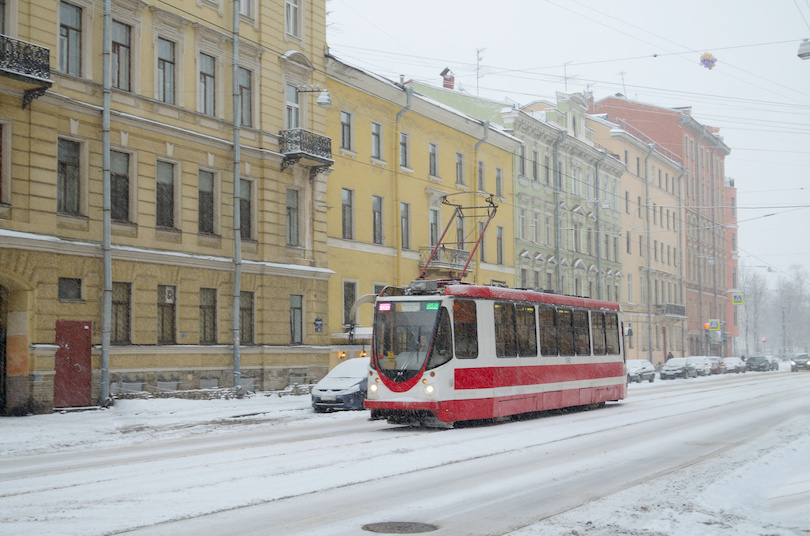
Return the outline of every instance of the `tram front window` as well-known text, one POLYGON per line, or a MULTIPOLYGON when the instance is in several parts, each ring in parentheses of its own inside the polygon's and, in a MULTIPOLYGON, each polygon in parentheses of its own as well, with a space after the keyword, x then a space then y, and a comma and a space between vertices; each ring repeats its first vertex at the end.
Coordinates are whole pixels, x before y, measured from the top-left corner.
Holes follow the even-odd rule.
POLYGON ((377 303, 374 330, 374 355, 378 370, 388 378, 397 382, 404 382, 414 377, 423 367, 428 354, 431 340, 440 309, 440 302, 406 301, 386 301, 377 303))

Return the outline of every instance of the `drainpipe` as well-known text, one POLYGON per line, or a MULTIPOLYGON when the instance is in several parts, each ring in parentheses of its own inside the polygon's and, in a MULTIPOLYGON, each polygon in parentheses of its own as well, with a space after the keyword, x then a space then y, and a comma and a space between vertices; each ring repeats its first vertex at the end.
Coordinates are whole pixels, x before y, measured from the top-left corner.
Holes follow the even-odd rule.
MULTIPOLYGON (((395 149, 394 153, 399 161, 399 145, 402 133, 401 124, 401 120, 405 113, 411 109, 412 104, 413 86, 409 85, 405 88, 406 98, 406 105, 397 113, 396 120, 396 135, 393 141, 395 145, 395 149)), ((400 190, 401 162, 397 162, 394 166, 394 200, 398 217, 401 226, 402 219, 400 190)), ((397 252, 395 268, 395 285, 402 286, 402 232, 395 233, 397 237, 397 252)))
MULTIPOLYGON (((474 154, 474 161, 475 169, 477 170, 479 159, 479 148, 488 140, 490 128, 490 121, 483 121, 483 137, 476 142, 474 154)), ((474 271, 473 282, 477 285, 480 281, 482 260, 479 256, 479 264, 478 269, 474 271)), ((484 239, 483 234, 477 236, 476 248, 484 239)), ((478 191, 477 174, 474 174, 474 179, 476 182, 476 187, 474 191, 478 191)), ((477 235, 479 232, 480 226, 476 226, 475 231, 477 235)), ((483 227, 485 231, 489 223, 487 220, 487 224, 483 227)), ((472 205, 474 206, 477 204, 473 202, 472 205)), ((483 253, 483 245, 481 250, 483 253)))
POLYGON ((701 149, 700 144, 708 132, 704 129, 697 143, 697 262, 699 301, 699 309, 700 341, 701 355, 708 355, 708 343, 706 336, 702 327, 706 319, 703 318, 704 313, 703 306, 703 287, 702 266, 703 262, 702 247, 702 235, 703 231, 702 216, 702 196, 701 173, 701 149))
POLYGON ((242 259, 241 252, 241 241, 240 158, 240 137, 241 109, 238 77, 239 63, 239 34, 240 12, 240 0, 233 0, 233 74, 232 78, 233 96, 233 219, 234 245, 234 274, 233 297, 233 364, 234 386, 237 396, 241 397, 244 393, 241 384, 240 351, 240 308, 242 259))
POLYGON ((103 92, 102 129, 103 217, 103 271, 104 285, 102 299, 102 330, 100 406, 105 407, 111 402, 109 384, 109 358, 111 323, 112 293, 111 252, 111 204, 110 181, 110 111, 111 75, 111 0, 104 0, 103 9, 103 92))
MULTIPOLYGON (((682 246, 680 249, 679 276, 680 282, 680 303, 685 306, 685 282, 683 261, 684 257, 683 252, 685 244, 683 237, 683 229, 684 225, 683 212, 682 185, 682 180, 686 172, 686 168, 682 166, 680 175, 678 179, 678 207, 679 223, 678 227, 679 233, 679 239, 678 243, 682 246)), ((681 356, 684 357, 686 350, 686 338, 687 330, 686 319, 681 319, 681 337, 682 341, 681 350, 681 356)))
POLYGON ((559 149, 561 145, 567 137, 567 131, 562 131, 560 137, 554 144, 554 169, 555 175, 554 179, 555 183, 554 194, 555 208, 554 206, 555 222, 556 253, 557 261, 557 291, 562 293, 562 260, 561 256, 562 252, 562 232, 560 220, 560 192, 562 177, 559 155, 559 149))
POLYGON ((650 202, 648 162, 655 146, 654 144, 650 144, 645 160, 644 168, 645 172, 645 200, 646 236, 647 287, 648 291, 647 294, 648 338, 648 361, 653 363, 653 329, 652 300, 653 300, 652 289, 651 254, 651 232, 650 209, 650 202))
POLYGON ((600 246, 601 239, 600 232, 601 228, 600 223, 601 204, 600 203, 600 190, 599 171, 600 165, 604 160, 606 156, 606 151, 603 151, 601 156, 595 165, 595 183, 596 205, 596 245, 597 267, 597 299, 602 299, 601 255, 600 246))

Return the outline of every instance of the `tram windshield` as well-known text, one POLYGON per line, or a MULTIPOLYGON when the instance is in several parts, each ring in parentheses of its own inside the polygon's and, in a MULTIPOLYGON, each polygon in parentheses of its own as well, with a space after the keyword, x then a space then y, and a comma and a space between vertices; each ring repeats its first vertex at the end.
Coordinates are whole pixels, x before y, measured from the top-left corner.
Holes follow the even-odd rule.
POLYGON ((376 308, 374 331, 374 356, 378 370, 388 378, 397 382, 404 382, 414 377, 423 367, 431 346, 431 341, 441 308, 439 301, 378 301, 376 308))

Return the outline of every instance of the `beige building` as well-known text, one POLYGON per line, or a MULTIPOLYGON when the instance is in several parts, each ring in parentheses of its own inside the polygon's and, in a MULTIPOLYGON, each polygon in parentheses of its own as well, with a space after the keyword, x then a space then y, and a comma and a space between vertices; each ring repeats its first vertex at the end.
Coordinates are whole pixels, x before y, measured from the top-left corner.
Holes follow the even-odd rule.
POLYGON ((111 0, 111 16, 105 17, 101 1, 8 0, 2 3, 2 41, 10 59, 0 75, 0 372, 0 413, 14 414, 93 404, 117 390, 164 390, 235 385, 269 390, 324 375, 329 358, 326 179, 331 162, 330 140, 325 136, 325 112, 315 105, 315 86, 324 86, 325 8, 323 0, 242 1, 235 21, 232 2, 184 0, 150 3, 139 0, 111 0), (112 39, 107 55, 103 45, 106 26, 112 39), (112 67, 105 78, 105 56, 112 67))
POLYGON ((589 117, 589 126, 594 129, 594 140, 627 166, 621 180, 622 192, 621 196, 622 240, 624 252, 622 264, 626 285, 621 301, 624 318, 627 359, 645 359, 657 364, 663 363, 670 353, 674 356, 690 355, 685 348, 686 332, 686 318, 683 255, 684 234, 681 189, 684 174, 678 157, 654 142, 628 124, 612 123, 597 115, 589 117))

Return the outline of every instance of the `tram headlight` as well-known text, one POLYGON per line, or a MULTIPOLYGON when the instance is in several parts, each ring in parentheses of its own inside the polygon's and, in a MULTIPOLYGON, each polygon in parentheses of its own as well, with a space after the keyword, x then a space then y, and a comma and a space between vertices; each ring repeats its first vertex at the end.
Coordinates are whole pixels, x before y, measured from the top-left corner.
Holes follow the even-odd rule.
POLYGON ((368 388, 370 394, 376 394, 378 387, 376 383, 372 383, 368 388))
POLYGON ((432 385, 426 385, 425 388, 425 393, 428 395, 432 395, 434 391, 434 386, 432 385))

